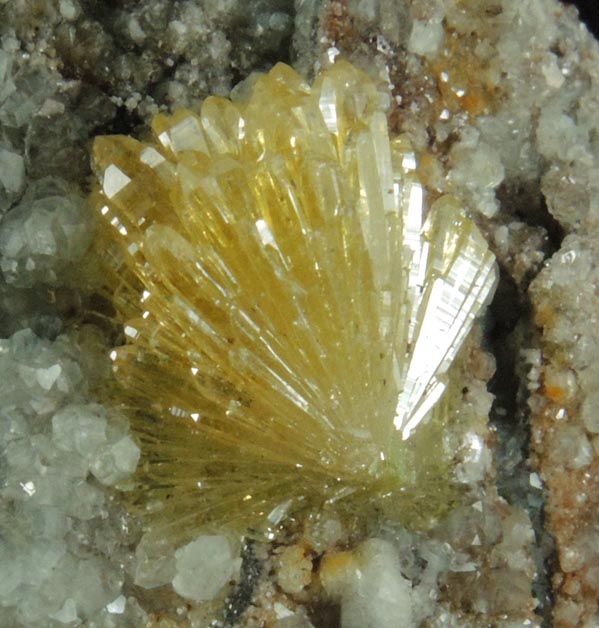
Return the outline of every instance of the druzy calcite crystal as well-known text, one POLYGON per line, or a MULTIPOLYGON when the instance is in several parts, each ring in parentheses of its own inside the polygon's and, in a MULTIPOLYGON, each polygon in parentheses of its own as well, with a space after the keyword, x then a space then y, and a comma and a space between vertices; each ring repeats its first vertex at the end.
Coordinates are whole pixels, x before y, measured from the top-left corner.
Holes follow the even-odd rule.
POLYGON ((103 261, 102 272, 127 340, 111 352, 116 384, 111 396, 129 416, 143 452, 130 502, 148 515, 150 524, 183 532, 205 526, 227 525, 257 531, 274 527, 289 513, 323 507, 362 512, 389 507, 407 523, 431 521, 451 502, 451 455, 444 443, 443 432, 452 418, 452 364, 474 320, 493 290, 496 278, 494 260, 482 235, 453 198, 441 197, 430 203, 418 178, 417 159, 405 137, 389 138, 386 115, 389 94, 367 75, 339 61, 309 85, 293 69, 281 64, 253 83, 244 102, 208 97, 199 113, 184 110, 154 119, 151 139, 144 143, 125 136, 98 137, 94 145, 94 162, 101 184, 93 199, 103 223, 96 245, 103 261))

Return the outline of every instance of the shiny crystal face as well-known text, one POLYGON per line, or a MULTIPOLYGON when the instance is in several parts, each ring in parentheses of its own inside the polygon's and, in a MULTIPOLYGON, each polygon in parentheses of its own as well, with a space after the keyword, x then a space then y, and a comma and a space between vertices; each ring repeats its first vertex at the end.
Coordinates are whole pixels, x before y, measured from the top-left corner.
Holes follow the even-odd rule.
POLYGON ((451 420, 451 366, 476 317, 492 292, 496 279, 494 260, 482 236, 454 199, 442 197, 428 208, 413 151, 405 138, 389 138, 385 110, 386 96, 368 76, 340 61, 309 86, 290 68, 281 64, 257 80, 246 103, 208 97, 199 114, 186 111, 154 118, 152 140, 146 144, 124 136, 96 138, 93 158, 102 186, 93 199, 105 226, 97 240, 106 266, 102 271, 123 325, 127 343, 111 352, 117 384, 113 399, 128 413, 143 450, 132 502, 148 513, 150 525, 186 530, 208 525, 226 525, 255 530, 278 524, 290 511, 350 505, 359 511, 365 503, 394 503, 403 516, 434 516, 448 502, 451 455, 443 446, 443 431, 451 420))

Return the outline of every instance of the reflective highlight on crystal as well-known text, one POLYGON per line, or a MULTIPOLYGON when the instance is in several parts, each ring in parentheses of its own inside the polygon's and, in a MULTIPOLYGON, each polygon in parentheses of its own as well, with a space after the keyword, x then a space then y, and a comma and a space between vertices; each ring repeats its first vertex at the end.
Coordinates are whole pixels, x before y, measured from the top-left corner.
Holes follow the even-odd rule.
POLYGON ((451 381, 448 372, 476 316, 492 292, 496 278, 494 260, 480 232, 452 198, 441 197, 427 210, 415 156, 406 138, 389 138, 382 94, 372 79, 340 61, 309 86, 290 67, 280 64, 256 82, 251 98, 243 104, 208 97, 199 114, 183 110, 153 121, 154 144, 144 144, 123 136, 96 138, 93 163, 103 184, 95 200, 105 228, 98 243, 108 264, 105 273, 127 340, 111 354, 119 387, 114 396, 131 418, 144 452, 133 501, 154 514, 160 525, 191 527, 214 521, 254 528, 277 512, 362 499, 398 501, 405 510, 434 511, 438 503, 425 504, 433 491, 440 503, 451 453, 444 452, 438 430, 426 426, 447 422, 447 405, 437 403, 451 381))

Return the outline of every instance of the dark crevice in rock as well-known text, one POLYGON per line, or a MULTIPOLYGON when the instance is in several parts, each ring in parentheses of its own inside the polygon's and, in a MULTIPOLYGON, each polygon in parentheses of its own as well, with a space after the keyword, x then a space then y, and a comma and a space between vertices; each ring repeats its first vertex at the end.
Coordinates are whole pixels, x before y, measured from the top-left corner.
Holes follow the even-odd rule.
POLYGON ((128 135, 134 134, 136 129, 143 129, 147 134, 147 127, 145 127, 143 120, 136 110, 132 112, 124 106, 121 106, 116 109, 115 115, 107 122, 94 130, 94 136, 119 134, 128 135))
POLYGON ((269 7, 267 3, 257 2, 254 8, 256 12, 253 19, 241 19, 238 23, 230 25, 226 30, 228 37, 234 44, 231 54, 232 86, 247 78, 252 71, 265 72, 279 62, 291 64, 294 57, 293 41, 296 12, 295 4, 289 0, 278 0, 269 7), (255 47, 256 39, 261 37, 258 33, 262 32, 267 33, 272 29, 271 20, 284 19, 283 15, 288 17, 287 23, 281 30, 278 38, 273 39, 257 57, 255 47), (263 3, 263 11, 258 10, 263 3))
POLYGON ((547 244, 543 251, 547 259, 560 248, 561 242, 565 236, 564 229, 548 210, 547 205, 539 187, 538 183, 511 181, 500 186, 497 191, 497 197, 501 205, 503 214, 534 228, 541 228, 547 235, 547 244))
POLYGON ((496 360, 496 371, 489 384, 489 389, 495 397, 490 418, 498 433, 499 441, 497 454, 498 484, 500 492, 508 502, 526 506, 529 489, 529 470, 527 466, 528 446, 530 435, 526 402, 522 397, 525 393, 525 382, 520 382, 517 364, 519 360, 519 350, 523 345, 522 331, 526 326, 521 323, 530 319, 530 305, 524 298, 511 278, 505 271, 501 270, 499 284, 493 301, 490 306, 491 329, 489 335, 489 347, 496 360))
MULTIPOLYGON (((500 261, 500 280, 494 299, 489 308, 488 346, 496 361, 496 372, 488 385, 495 398, 489 419, 497 430, 498 443, 497 456, 498 491, 509 503, 521 507, 529 514, 535 533, 536 542, 532 552, 538 574, 533 585, 533 593, 539 604, 536 612, 542 617, 544 626, 551 626, 552 591, 551 582, 552 566, 555 560, 554 541, 545 528, 544 506, 545 500, 544 492, 530 476, 534 471, 529 462, 531 430, 530 422, 528 375, 531 366, 524 350, 538 347, 538 332, 533 320, 532 306, 527 289, 543 264, 532 264, 528 272, 520 275, 518 282, 514 279, 509 257, 500 261)), ((527 192, 502 189, 498 195, 508 216, 506 222, 517 221, 545 233, 542 251, 544 259, 549 258, 560 246, 564 231, 549 213, 538 192, 536 200, 527 192)))
POLYGON ((308 610, 309 617, 311 622, 315 628, 341 628, 341 610, 340 605, 329 601, 321 601, 312 605, 308 610))
POLYGON ((489 417, 497 431, 498 441, 497 456, 498 492, 511 504, 521 507, 528 513, 535 532, 536 543, 532 550, 538 574, 533 585, 533 593, 539 604, 537 611, 547 624, 552 605, 550 571, 546 569, 546 564, 553 561, 553 542, 544 525, 544 491, 531 484, 531 475, 533 471, 528 462, 530 446, 530 415, 527 403, 529 392, 527 388, 527 365, 521 353, 522 348, 535 346, 534 327, 531 318, 531 305, 527 295, 521 292, 507 273, 502 272, 497 292, 490 309, 494 324, 490 339, 490 348, 496 359, 497 370, 489 385, 489 389, 496 397, 489 417))

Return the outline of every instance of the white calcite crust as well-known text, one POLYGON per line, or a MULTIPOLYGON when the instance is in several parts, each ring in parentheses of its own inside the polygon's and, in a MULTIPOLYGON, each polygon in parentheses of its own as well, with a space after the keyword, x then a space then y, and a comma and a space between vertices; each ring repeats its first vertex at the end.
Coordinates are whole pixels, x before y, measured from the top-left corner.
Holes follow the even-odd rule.
POLYGON ((127 425, 109 415, 103 406, 84 402, 89 374, 88 365, 81 360, 81 347, 73 337, 61 336, 54 341, 38 339, 30 330, 23 330, 0 342, 1 397, 0 436, 2 443, 3 481, 0 491, 0 523, 3 541, 0 547, 0 613, 6 625, 29 626, 49 625, 51 620, 64 624, 75 621, 108 621, 114 613, 130 618, 143 618, 136 602, 125 602, 125 608, 109 606, 121 593, 128 551, 114 549, 127 538, 114 507, 90 475, 96 461, 104 448, 118 446, 123 439, 129 440, 127 425), (85 551, 92 534, 95 540, 93 553, 85 551))

